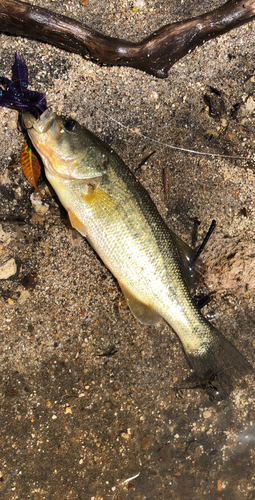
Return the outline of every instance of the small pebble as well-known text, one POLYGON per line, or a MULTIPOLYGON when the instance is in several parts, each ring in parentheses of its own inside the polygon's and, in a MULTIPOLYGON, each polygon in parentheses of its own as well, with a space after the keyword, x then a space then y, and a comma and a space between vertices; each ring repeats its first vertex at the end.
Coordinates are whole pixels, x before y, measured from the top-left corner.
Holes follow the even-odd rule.
POLYGON ((38 193, 37 192, 33 192, 30 197, 31 203, 36 213, 41 216, 45 215, 49 208, 49 206, 47 203, 43 203, 42 199, 38 193))
POLYGON ((7 279, 12 276, 16 274, 17 270, 16 262, 15 262, 14 258, 11 258, 0 266, 0 279, 7 279))
POLYGON ((212 413, 211 411, 207 410, 206 409, 203 413, 203 417, 206 418, 207 418, 211 417, 212 413))
POLYGON ((17 291, 20 292, 20 295, 18 299, 18 304, 22 305, 30 296, 30 292, 28 290, 24 290, 21 286, 17 288, 17 291))
POLYGON ((135 1, 135 5, 137 8, 141 8, 145 7, 146 3, 145 0, 137 0, 135 1))
POLYGON ((122 432, 120 435, 121 435, 121 437, 127 440, 129 439, 130 435, 127 433, 122 432))

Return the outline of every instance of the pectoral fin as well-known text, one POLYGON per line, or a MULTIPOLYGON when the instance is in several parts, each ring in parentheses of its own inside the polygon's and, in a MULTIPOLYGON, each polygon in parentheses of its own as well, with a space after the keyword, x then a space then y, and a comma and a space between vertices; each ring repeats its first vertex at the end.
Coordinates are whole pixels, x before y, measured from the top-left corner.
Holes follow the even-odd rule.
POLYGON ((150 325, 159 323, 162 318, 149 306, 140 301, 128 290, 121 284, 119 283, 123 293, 126 299, 131 311, 138 321, 144 324, 150 324, 150 325))
POLYGON ((105 214, 111 214, 116 207, 117 203, 115 199, 108 193, 102 189, 88 184, 87 191, 83 193, 81 197, 91 208, 92 209, 96 210, 96 207, 105 214))

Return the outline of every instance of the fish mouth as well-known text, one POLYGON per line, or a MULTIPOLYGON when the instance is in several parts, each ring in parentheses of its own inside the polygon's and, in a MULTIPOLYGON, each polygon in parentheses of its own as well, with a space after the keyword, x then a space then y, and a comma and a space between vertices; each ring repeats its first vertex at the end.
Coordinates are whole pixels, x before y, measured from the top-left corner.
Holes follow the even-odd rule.
POLYGON ((31 113, 27 112, 26 112, 22 114, 22 122, 26 129, 29 130, 33 129, 38 133, 40 134, 45 133, 49 130, 57 115, 52 111, 50 109, 46 109, 46 110, 37 120, 31 113))
POLYGON ((33 128, 33 124, 35 123, 36 119, 32 114, 28 112, 24 112, 23 114, 22 112, 22 118, 21 116, 22 121, 22 125, 23 125, 25 129, 29 130, 29 129, 33 128))

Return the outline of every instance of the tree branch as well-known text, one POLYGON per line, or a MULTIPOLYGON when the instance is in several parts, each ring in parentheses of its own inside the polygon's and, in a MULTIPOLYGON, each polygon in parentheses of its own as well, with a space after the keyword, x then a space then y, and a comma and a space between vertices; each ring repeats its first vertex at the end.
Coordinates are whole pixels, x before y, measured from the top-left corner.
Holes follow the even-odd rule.
POLYGON ((174 63, 209 39, 214 38, 255 18, 255 0, 230 0, 219 8, 200 16, 184 21, 166 25, 138 43, 130 42, 122 39, 114 38, 104 35, 81 23, 64 16, 55 14, 49 10, 34 6, 18 0, 0 0, 0 31, 9 34, 23 36, 32 38, 55 45, 61 48, 84 56, 89 54, 92 59, 104 64, 130 66, 142 70, 159 78, 166 78, 169 70, 174 63))

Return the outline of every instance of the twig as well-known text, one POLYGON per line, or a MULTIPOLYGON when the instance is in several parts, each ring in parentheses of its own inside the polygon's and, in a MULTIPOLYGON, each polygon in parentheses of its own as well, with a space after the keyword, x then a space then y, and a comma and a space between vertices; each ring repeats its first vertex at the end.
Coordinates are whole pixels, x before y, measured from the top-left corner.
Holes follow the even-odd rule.
POLYGON ((173 64, 195 48, 210 39, 218 36, 251 20, 255 17, 255 0, 230 0, 220 7, 210 12, 188 20, 166 25, 143 40, 136 43, 104 35, 81 23, 64 16, 56 14, 48 10, 17 0, 0 0, 0 32, 32 38, 55 45, 61 48, 84 56, 88 55, 98 62, 111 65, 119 65, 130 66, 142 70, 159 78, 166 78, 169 70, 173 64))

